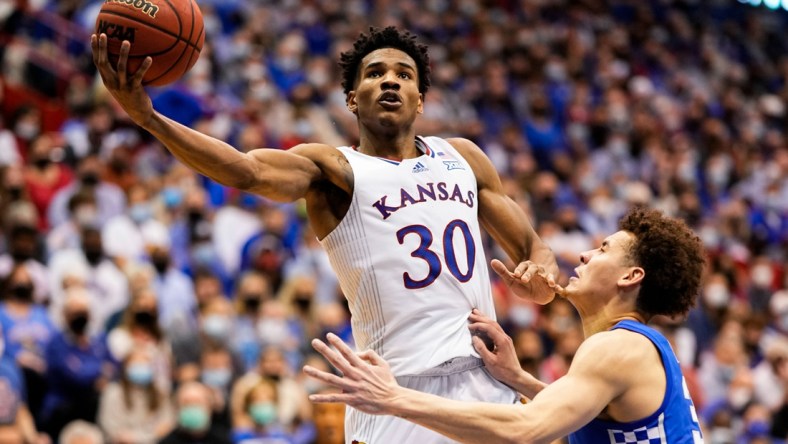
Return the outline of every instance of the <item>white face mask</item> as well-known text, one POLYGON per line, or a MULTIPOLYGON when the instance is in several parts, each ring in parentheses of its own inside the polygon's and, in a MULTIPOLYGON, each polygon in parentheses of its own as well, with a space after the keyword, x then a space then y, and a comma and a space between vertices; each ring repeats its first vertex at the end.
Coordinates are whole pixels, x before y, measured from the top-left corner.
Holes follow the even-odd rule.
POLYGON ((722 284, 717 283, 708 285, 706 288, 703 295, 706 302, 710 307, 719 308, 726 306, 729 302, 730 296, 729 292, 726 286, 722 284))

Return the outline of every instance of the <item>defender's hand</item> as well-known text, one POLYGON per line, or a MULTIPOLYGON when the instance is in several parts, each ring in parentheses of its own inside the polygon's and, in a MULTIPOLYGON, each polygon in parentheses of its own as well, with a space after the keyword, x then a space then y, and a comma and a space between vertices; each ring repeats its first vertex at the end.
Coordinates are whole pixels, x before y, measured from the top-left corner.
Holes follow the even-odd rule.
POLYGON ((99 37, 94 33, 91 37, 91 45, 93 61, 97 67, 106 88, 136 124, 145 127, 153 115, 152 101, 142 86, 143 77, 152 64, 152 58, 147 56, 137 71, 130 76, 127 72, 128 57, 130 49, 130 42, 123 40, 119 54, 117 67, 113 67, 110 63, 107 48, 107 36, 103 32, 99 37))
POLYGON ((511 271, 500 261, 494 258, 491 263, 492 268, 502 279, 515 295, 532 301, 539 304, 543 305, 552 301, 556 294, 563 295, 564 289, 555 282, 555 277, 551 273, 547 273, 544 267, 531 261, 525 261, 518 264, 514 271, 511 271))
POLYGON ((511 338, 506 334, 498 323, 484 315, 477 309, 473 309, 468 319, 472 323, 468 326, 472 333, 472 339, 474 347, 484 362, 486 368, 494 378, 510 386, 515 386, 519 376, 523 373, 511 338), (480 336, 486 336, 493 345, 491 351, 480 336))
POLYGON ((329 345, 317 339, 312 340, 312 347, 326 358, 343 376, 339 376, 319 370, 310 366, 304 366, 304 372, 308 375, 323 382, 340 389, 342 393, 328 394, 315 394, 308 396, 311 401, 319 403, 344 403, 369 414, 388 414, 387 401, 393 400, 399 387, 394 376, 391 372, 388 363, 371 350, 356 354, 336 335, 329 333, 327 337, 328 343, 337 350, 332 349, 329 345))

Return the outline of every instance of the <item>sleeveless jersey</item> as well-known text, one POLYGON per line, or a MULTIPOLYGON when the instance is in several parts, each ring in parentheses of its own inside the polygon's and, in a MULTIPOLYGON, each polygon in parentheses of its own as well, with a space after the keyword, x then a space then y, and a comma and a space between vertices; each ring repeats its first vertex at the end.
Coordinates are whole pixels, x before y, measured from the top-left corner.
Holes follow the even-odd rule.
POLYGON ((688 391, 687 386, 676 357, 666 338, 654 329, 638 322, 624 320, 615 325, 613 329, 621 328, 644 335, 657 347, 661 357, 666 376, 666 388, 663 401, 658 410, 648 417, 634 422, 624 423, 596 419, 574 433, 570 435, 570 444, 600 443, 621 444, 694 444, 703 443, 702 437, 695 408, 688 391))
POLYGON ((372 349, 388 361, 395 376, 416 374, 458 356, 479 356, 473 348, 467 318, 474 307, 488 316, 494 316, 487 265, 479 230, 477 181, 469 164, 447 141, 434 137, 418 137, 417 145, 423 153, 420 157, 396 161, 362 154, 349 147, 339 147, 351 165, 354 176, 354 188, 350 208, 337 227, 321 241, 329 257, 349 304, 354 339, 359 350, 372 349))

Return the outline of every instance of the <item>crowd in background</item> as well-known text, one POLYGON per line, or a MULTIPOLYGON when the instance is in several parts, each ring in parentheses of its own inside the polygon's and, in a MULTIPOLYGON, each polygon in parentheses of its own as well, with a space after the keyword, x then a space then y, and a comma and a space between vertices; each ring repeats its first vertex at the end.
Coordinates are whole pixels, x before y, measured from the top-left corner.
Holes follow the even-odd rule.
MULTIPOLYGON (((566 280, 580 256, 617 228, 617 220, 631 205, 646 204, 688 221, 708 248, 708 267, 697 306, 685 319, 656 319, 655 324, 669 337, 680 359, 708 443, 783 443, 788 437, 788 115, 788 12, 759 10, 735 1, 644 0, 378 0, 199 0, 207 35, 200 59, 188 75, 171 88, 150 90, 158 111, 245 151, 259 147, 286 149, 306 140, 344 146, 358 142, 355 116, 347 111, 338 79, 337 58, 368 25, 392 25, 411 30, 430 46, 432 85, 417 124, 419 134, 468 137, 482 147, 498 169, 508 194, 526 210, 541 237, 553 248, 566 280)), ((329 367, 310 350, 309 341, 330 331, 351 342, 350 315, 324 251, 306 223, 304 202, 277 204, 215 184, 174 160, 160 144, 134 126, 100 86, 86 46, 60 53, 35 19, 37 10, 58 15, 91 32, 101 1, 30 0, 0 11, 4 43, 0 82, 20 85, 33 76, 24 54, 31 49, 69 59, 81 71, 59 98, 69 117, 55 130, 43 130, 41 109, 22 105, 3 114, 0 123, 0 338, 0 441, 78 443, 233 442, 342 443, 342 407, 308 403, 307 394, 326 389, 300 372, 302 364, 329 367)), ((504 286, 494 284, 498 320, 513 337, 522 366, 548 383, 564 375, 583 336, 574 308, 562 299, 542 308, 512 297, 504 286)), ((503 259, 506 255, 488 240, 487 256, 503 259)))

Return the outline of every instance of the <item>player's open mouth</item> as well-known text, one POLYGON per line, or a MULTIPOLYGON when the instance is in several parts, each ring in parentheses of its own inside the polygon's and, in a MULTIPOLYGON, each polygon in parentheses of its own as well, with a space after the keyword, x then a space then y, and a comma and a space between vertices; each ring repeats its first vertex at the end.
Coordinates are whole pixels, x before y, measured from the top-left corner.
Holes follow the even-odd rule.
POLYGON ((394 109, 399 107, 403 104, 400 95, 397 93, 392 91, 388 91, 381 94, 378 99, 378 103, 382 106, 387 109, 394 109))

